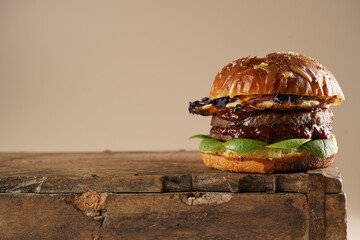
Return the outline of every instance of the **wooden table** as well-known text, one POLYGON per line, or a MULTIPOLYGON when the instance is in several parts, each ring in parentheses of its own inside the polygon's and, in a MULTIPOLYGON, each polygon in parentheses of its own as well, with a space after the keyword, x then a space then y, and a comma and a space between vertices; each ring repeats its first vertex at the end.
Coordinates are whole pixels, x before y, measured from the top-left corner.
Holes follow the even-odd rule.
POLYGON ((0 239, 184 239, 346 239, 346 207, 340 174, 335 166, 301 173, 275 174, 253 174, 224 172, 204 167, 199 152, 113 152, 91 153, 0 153, 0 239))

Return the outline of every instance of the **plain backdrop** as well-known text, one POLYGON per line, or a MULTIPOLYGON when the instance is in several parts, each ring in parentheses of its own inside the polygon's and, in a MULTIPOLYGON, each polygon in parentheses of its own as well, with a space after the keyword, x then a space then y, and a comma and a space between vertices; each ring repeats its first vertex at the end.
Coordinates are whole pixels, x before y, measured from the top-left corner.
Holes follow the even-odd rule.
POLYGON ((188 102, 208 96, 216 72, 232 60, 250 55, 263 55, 276 51, 294 51, 313 57, 333 72, 344 91, 346 100, 342 105, 332 108, 335 118, 332 126, 340 147, 335 161, 343 175, 344 188, 348 198, 349 239, 356 239, 357 226, 360 222, 359 126, 360 118, 359 102, 360 40, 360 1, 296 1, 282 0, 266 1, 54 1, 8 1, 0 0, 0 151, 97 151, 110 150, 117 151, 198 149, 198 140, 188 141, 189 135, 209 133, 210 118, 191 115, 187 111, 188 102))

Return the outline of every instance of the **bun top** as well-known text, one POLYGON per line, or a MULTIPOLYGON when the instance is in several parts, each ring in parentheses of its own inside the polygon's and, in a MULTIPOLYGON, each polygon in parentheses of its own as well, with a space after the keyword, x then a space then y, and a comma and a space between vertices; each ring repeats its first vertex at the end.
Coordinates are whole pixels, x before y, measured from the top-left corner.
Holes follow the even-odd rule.
POLYGON ((210 99, 214 99, 224 97, 228 97, 232 98, 238 95, 266 95, 275 94, 298 95, 323 98, 335 97, 335 105, 340 104, 344 99, 344 95, 337 81, 330 71, 328 70, 314 59, 300 54, 290 52, 288 53, 273 53, 269 54, 264 57, 248 57, 239 59, 230 63, 220 70, 216 76, 210 92, 210 99))

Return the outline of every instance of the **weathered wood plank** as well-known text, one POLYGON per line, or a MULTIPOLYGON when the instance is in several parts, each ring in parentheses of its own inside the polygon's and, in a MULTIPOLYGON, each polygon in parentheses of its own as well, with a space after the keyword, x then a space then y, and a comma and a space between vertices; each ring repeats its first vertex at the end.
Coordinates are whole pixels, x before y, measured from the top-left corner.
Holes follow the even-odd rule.
POLYGON ((73 239, 77 240, 90 239, 95 239, 100 233, 101 221, 97 221, 92 218, 85 215, 78 210, 73 204, 73 195, 58 195, 20 194, 0 194, 0 239, 5 240, 17 240, 30 239, 45 240, 49 239, 56 240, 73 239))
MULTIPOLYGON (((307 173, 276 174, 242 174, 225 172, 205 167, 198 152, 177 151, 179 152, 127 152, 115 153, 111 152, 97 153, 43 153, 35 154, 0 153, 0 193, 12 192, 35 193, 81 193, 91 189, 100 192, 152 192, 197 191, 248 192, 294 192, 307 193, 307 173)), ((325 176, 326 192, 331 193, 341 192, 341 178, 336 166, 324 169, 312 170, 308 173, 317 173, 325 176)))
POLYGON ((163 181, 162 176, 154 175, 146 175, 144 176, 89 176, 83 177, 75 176, 49 177, 42 183, 40 193, 81 193, 85 192, 89 190, 93 190, 99 192, 111 192, 115 193, 120 192, 163 192, 163 181))
POLYGON ((7 232, 0 239, 22 239, 26 236, 32 239, 106 239, 121 238, 142 239, 145 235, 150 239, 317 239, 346 239, 346 209, 340 174, 335 165, 325 169, 311 170, 305 173, 257 174, 223 172, 205 167, 198 152, 180 152, 66 153, 29 154, 25 153, 0 153, 0 233, 7 232))
POLYGON ((308 184, 307 182, 308 178, 308 174, 301 172, 303 173, 298 173, 278 174, 273 175, 276 179, 276 191, 279 192, 290 192, 307 193, 308 188, 308 184))
POLYGON ((144 239, 144 235, 148 239, 307 239, 307 202, 305 194, 244 194, 222 193, 187 193, 147 194, 138 194, 135 199, 132 194, 109 194, 106 206, 107 210, 107 216, 103 226, 103 239, 111 239, 114 235, 121 239, 144 239))
POLYGON ((212 192, 216 191, 229 192, 239 192, 239 179, 241 178, 241 174, 223 172, 221 173, 215 173, 193 174, 192 177, 192 190, 195 191, 208 191, 212 192))
POLYGON ((0 230, 2 239, 22 239, 26 236, 31 239, 151 239, 307 239, 307 200, 304 194, 238 194, 218 192, 210 193, 166 193, 144 194, 98 194, 90 191, 80 197, 73 194, 59 194, 55 195, 45 194, 0 194, 0 230))
POLYGON ((308 195, 309 217, 309 239, 314 240, 320 240, 324 239, 325 233, 325 179, 324 175, 316 173, 310 173, 308 177, 308 195))
POLYGON ((347 239, 347 231, 346 208, 346 201, 345 194, 326 194, 325 199, 325 240, 343 240, 347 239))
POLYGON ((192 191, 192 175, 190 174, 185 174, 183 175, 168 175, 163 177, 163 191, 166 192, 186 191, 192 191))
POLYGON ((317 169, 309 170, 308 173, 311 174, 320 174, 324 175, 325 179, 326 189, 326 193, 341 193, 342 191, 342 181, 340 172, 337 168, 335 164, 323 169, 317 169))
POLYGON ((239 192, 271 192, 275 191, 275 180, 273 176, 268 174, 242 174, 239 181, 239 192))
POLYGON ((30 176, 16 176, 4 177, 0 177, 0 193, 39 193, 41 190, 41 186, 43 182, 48 178, 44 177, 36 176, 32 176, 28 175, 30 176))

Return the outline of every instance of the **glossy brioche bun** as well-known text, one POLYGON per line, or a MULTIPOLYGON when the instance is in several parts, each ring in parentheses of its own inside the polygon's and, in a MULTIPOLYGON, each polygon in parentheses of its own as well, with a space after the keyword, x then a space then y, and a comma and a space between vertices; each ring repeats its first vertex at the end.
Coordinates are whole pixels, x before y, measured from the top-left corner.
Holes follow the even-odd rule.
POLYGON ((289 172, 294 172, 305 171, 311 169, 328 167, 332 164, 336 153, 326 158, 319 158, 305 151, 298 153, 290 153, 283 155, 280 157, 265 157, 260 155, 252 154, 248 155, 244 154, 240 156, 226 156, 223 154, 219 154, 200 151, 204 164, 209 167, 225 171, 237 172, 260 173, 289 172))
POLYGON ((298 95, 318 97, 326 99, 326 98, 336 96, 333 105, 340 104, 344 99, 344 95, 337 81, 330 71, 315 60, 309 57, 295 53, 273 53, 269 54, 264 57, 248 57, 239 59, 225 66, 216 76, 210 92, 210 99, 214 99, 224 97, 228 97, 232 98, 238 95, 260 95, 277 94, 298 95))

